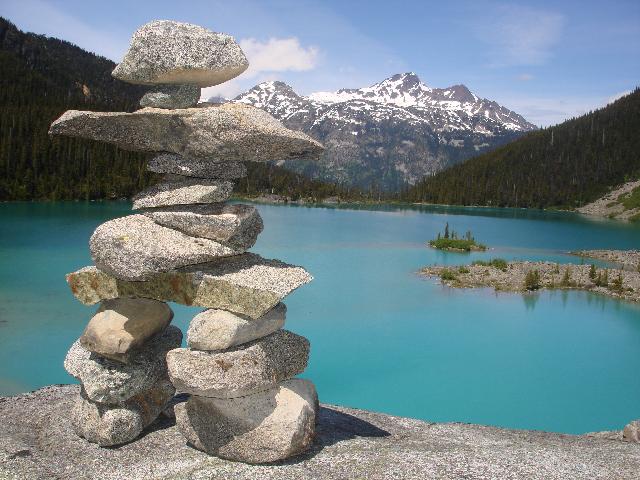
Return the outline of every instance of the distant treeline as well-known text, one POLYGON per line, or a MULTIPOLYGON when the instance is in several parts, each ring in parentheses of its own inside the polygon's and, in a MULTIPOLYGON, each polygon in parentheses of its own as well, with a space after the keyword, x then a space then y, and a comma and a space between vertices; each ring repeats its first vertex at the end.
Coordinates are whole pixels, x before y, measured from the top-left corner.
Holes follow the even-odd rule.
POLYGON ((539 208, 556 207, 576 207, 594 200, 608 191, 610 187, 640 177, 640 89, 599 110, 545 129, 533 132, 491 152, 479 156, 427 178, 402 194, 400 199, 411 202, 539 208))
MULTIPOLYGON (((7 20, 0 17, 0 142, 0 200, 30 200, 101 199, 130 197, 159 178, 145 170, 145 155, 121 150, 104 143, 59 137, 49 138, 47 133, 50 123, 68 109, 79 109, 99 111, 132 111, 139 107, 138 102, 147 89, 115 80, 110 76, 115 64, 109 60, 85 51, 70 43, 56 39, 22 32, 7 20)), ((358 197, 359 193, 322 182, 310 180, 303 176, 273 165, 250 164, 248 178, 241 180, 237 186, 237 193, 251 196, 273 193, 294 199, 303 198, 322 199, 331 196, 358 197)))

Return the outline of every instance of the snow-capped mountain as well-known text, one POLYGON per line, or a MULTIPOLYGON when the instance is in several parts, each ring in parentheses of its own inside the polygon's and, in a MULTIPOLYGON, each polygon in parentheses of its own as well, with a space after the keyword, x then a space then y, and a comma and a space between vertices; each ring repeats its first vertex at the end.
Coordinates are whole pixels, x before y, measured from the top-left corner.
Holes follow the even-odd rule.
POLYGON ((374 185, 384 188, 399 188, 405 183, 411 184, 448 166, 465 160, 474 155, 507 142, 526 132, 537 128, 519 115, 489 100, 479 98, 461 84, 444 89, 427 87, 413 72, 395 75, 369 87, 357 89, 342 89, 335 92, 318 92, 305 97, 299 95, 283 82, 263 82, 237 97, 233 101, 251 104, 267 111, 289 127, 303 131, 323 142, 327 150, 321 162, 291 162, 288 167, 315 177, 367 188, 374 185))

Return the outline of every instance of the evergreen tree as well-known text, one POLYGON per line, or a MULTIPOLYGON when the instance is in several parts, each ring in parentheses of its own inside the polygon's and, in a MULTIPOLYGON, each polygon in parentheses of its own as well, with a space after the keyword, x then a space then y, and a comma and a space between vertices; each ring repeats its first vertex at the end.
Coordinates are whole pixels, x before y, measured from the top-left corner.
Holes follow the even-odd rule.
POLYGON ((409 202, 539 208, 556 207, 577 207, 594 200, 608 192, 611 187, 640 177, 640 134, 640 88, 603 108, 552 127, 532 132, 502 147, 469 160, 423 180, 407 190, 402 198, 409 202))

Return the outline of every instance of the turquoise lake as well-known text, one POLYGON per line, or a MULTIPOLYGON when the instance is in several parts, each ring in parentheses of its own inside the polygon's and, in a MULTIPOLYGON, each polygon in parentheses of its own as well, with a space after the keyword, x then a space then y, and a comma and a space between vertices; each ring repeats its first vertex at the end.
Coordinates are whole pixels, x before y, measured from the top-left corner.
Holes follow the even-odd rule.
MULTIPOLYGON (((285 299, 288 307, 287 328, 310 339, 312 347, 309 367, 304 376, 315 381, 321 401, 435 421, 456 421, 573 433, 622 428, 627 422, 640 417, 640 305, 576 291, 556 291, 527 295, 495 292, 490 289, 454 290, 416 274, 420 267, 436 263, 459 264, 490 257, 581 262, 565 252, 577 249, 606 248, 640 248, 640 225, 591 220, 569 213, 516 210, 428 207, 332 208, 258 205, 266 227, 252 251, 306 267, 316 279, 285 299), (492 247, 490 252, 467 254, 437 252, 424 246, 447 222, 458 231, 472 230, 477 239, 492 247)), ((73 299, 63 275, 90 263, 87 242, 94 228, 103 221, 130 213, 129 203, 69 203, 16 203, 0 205, 0 395, 15 394, 50 384, 73 382, 61 366, 68 347, 80 334, 96 307, 85 307, 73 299)), ((175 323, 184 330, 198 309, 174 305, 175 323)))

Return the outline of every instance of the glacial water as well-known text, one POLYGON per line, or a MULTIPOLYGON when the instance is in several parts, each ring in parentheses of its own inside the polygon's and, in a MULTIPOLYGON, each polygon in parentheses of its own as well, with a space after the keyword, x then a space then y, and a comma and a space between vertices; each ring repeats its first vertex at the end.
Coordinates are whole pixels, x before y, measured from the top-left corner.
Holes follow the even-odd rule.
MULTIPOLYGON (((640 417, 640 306, 582 292, 545 292, 529 295, 497 293, 490 289, 453 290, 415 274, 421 266, 437 263, 458 264, 489 257, 580 262, 564 252, 580 248, 640 248, 640 226, 586 219, 573 214, 515 210, 446 208, 325 208, 258 205, 267 227, 253 250, 265 256, 305 266, 316 279, 287 298, 287 328, 310 338, 313 349, 307 374, 316 384, 322 401, 433 421, 457 421, 574 433, 621 428, 626 422, 640 417), (472 230, 476 237, 494 249, 486 253, 461 254, 437 252, 425 246, 425 242, 436 235, 447 220, 458 231, 472 230)), ((0 205, 0 395, 15 394, 48 384, 73 382, 61 366, 67 349, 79 335, 95 308, 81 305, 71 296, 63 275, 90 262, 87 243, 92 230, 103 221, 130 212, 128 203, 16 203, 0 205)), ((184 330, 197 309, 174 305, 175 323, 184 330)))

